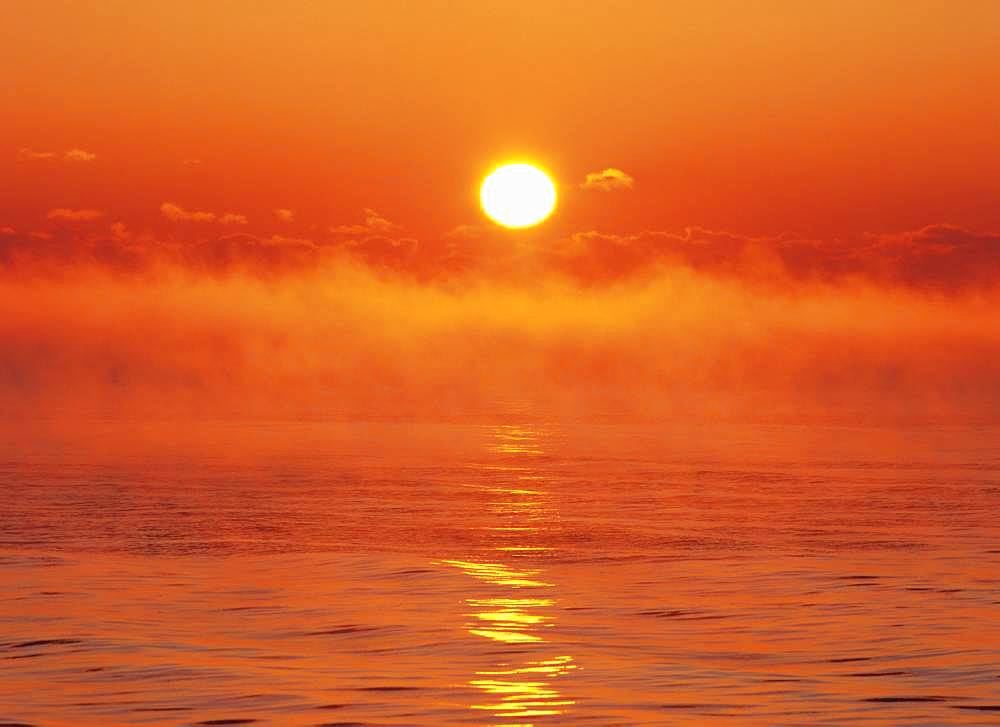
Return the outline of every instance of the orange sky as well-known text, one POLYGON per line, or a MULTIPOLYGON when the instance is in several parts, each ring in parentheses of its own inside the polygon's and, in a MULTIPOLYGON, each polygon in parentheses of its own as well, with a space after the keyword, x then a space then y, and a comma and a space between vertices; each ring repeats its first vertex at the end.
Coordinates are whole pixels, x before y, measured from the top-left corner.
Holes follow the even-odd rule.
POLYGON ((494 0, 443 2, 59 2, 40 0, 3 9, 0 79, 7 100, 0 124, 2 190, 0 227, 44 229, 50 208, 100 209, 104 225, 120 219, 133 228, 166 232, 174 228, 158 211, 163 203, 248 217, 245 232, 260 234, 357 223, 370 207, 420 239, 434 238, 461 224, 481 224, 473 188, 492 162, 512 153, 532 155, 551 169, 567 190, 548 232, 680 230, 691 225, 752 235, 790 231, 810 236, 899 231, 942 222, 995 231, 1000 224, 1000 5, 994 2, 634 2, 614 4, 494 0), (637 179, 634 189, 620 194, 585 193, 575 188, 586 173, 618 167, 637 179), (20 149, 41 153, 80 149, 98 156, 91 162, 27 161, 20 149), (274 208, 294 209, 293 225, 276 225, 274 208))
POLYGON ((1000 2, 510 2, 106 2, 38 1, 0 9, 0 86, 7 96, 0 131, 0 403, 83 402, 263 402, 260 408, 321 401, 356 411, 461 409, 525 396, 599 409, 750 411, 804 406, 906 416, 967 409, 995 417, 1000 378, 991 364, 1000 352, 1000 2), (513 232, 491 225, 478 209, 477 185, 492 165, 511 156, 530 157, 550 169, 561 190, 557 213, 537 229, 513 232), (588 174, 615 169, 607 184, 583 184, 588 174))

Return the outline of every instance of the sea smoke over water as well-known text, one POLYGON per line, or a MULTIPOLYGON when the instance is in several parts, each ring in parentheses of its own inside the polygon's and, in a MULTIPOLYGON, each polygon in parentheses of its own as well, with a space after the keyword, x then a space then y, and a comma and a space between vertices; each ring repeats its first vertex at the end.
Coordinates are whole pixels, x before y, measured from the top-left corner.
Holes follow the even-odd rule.
POLYGON ((702 265, 656 263, 613 279, 596 280, 550 265, 523 266, 517 274, 472 268, 430 278, 341 255, 311 265, 278 265, 287 255, 266 265, 249 255, 247 264, 212 268, 173 260, 113 265, 87 260, 44 265, 10 260, 0 279, 0 399, 5 407, 61 416, 86 411, 148 415, 251 413, 270 416, 322 411, 354 416, 447 416, 490 411, 499 401, 522 400, 554 412, 665 417, 835 418, 885 420, 994 418, 1000 398, 1000 293, 986 285, 919 286, 867 276, 819 279, 782 273, 736 274, 702 265))

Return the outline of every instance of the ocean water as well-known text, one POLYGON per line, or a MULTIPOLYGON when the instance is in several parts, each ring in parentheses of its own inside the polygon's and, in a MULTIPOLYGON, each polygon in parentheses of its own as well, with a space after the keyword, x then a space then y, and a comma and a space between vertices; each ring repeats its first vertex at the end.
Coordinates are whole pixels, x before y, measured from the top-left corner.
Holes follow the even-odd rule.
POLYGON ((1000 428, 990 427, 693 426, 579 422, 510 417, 494 423, 342 422, 88 422, 62 427, 38 424, 11 428, 0 445, 0 725, 259 724, 292 725, 999 724, 1000 720, 1000 428))

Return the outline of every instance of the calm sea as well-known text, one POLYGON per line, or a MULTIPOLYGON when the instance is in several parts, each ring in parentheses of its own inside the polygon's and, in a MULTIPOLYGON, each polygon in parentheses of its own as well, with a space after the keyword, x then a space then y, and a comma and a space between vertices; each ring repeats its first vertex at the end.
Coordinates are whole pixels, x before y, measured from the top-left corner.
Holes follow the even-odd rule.
POLYGON ((27 424, 5 435, 0 446, 0 723, 37 725, 214 724, 308 725, 1000 724, 1000 427, 887 428, 588 424, 515 418, 490 424, 364 423, 80 423, 71 428, 27 424))

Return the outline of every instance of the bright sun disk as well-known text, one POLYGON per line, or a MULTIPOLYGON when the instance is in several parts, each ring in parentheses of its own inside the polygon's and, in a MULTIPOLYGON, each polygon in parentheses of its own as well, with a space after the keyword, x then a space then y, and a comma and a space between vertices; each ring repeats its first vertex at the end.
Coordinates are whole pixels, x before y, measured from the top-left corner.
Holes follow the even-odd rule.
POLYGON ((556 189, 552 181, 544 171, 530 164, 517 163, 500 166, 485 178, 480 189, 480 202, 485 214, 496 223, 509 228, 524 228, 539 224, 551 214, 556 204, 556 189))

